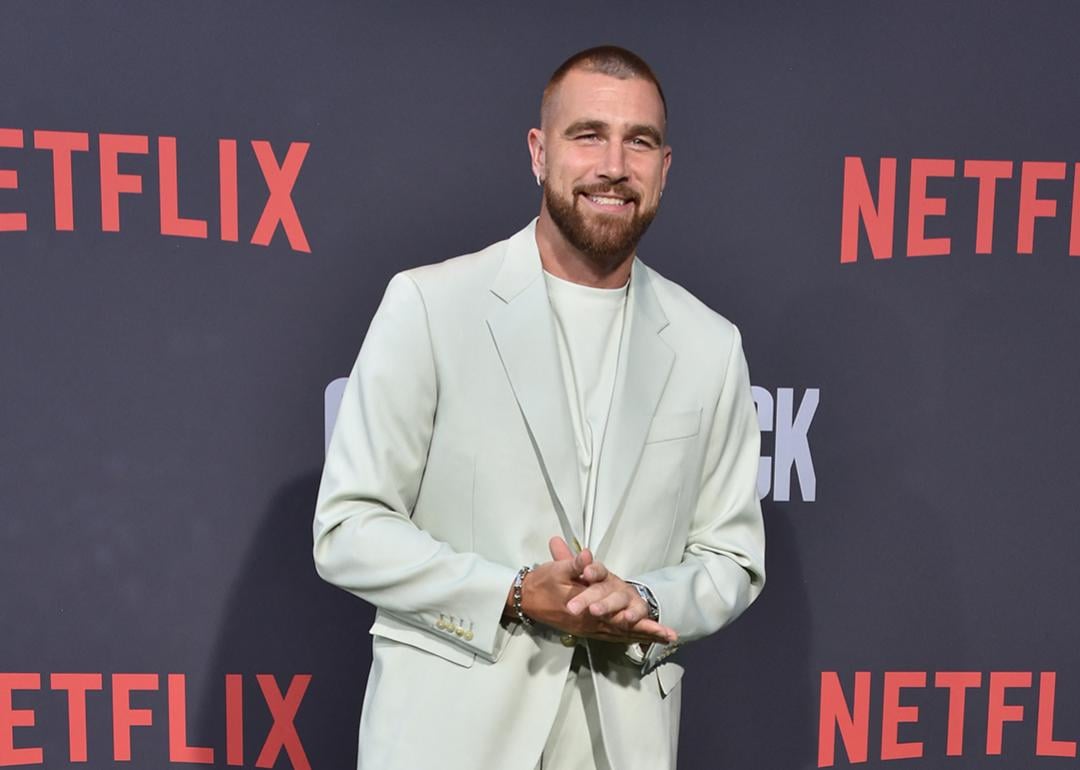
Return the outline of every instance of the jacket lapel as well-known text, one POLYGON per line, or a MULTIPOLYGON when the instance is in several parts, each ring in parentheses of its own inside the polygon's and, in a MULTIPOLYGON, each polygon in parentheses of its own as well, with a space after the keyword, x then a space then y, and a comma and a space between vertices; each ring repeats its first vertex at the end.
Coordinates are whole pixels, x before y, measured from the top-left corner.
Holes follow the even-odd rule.
POLYGON ((625 495, 638 466, 651 420, 666 384, 674 361, 674 352, 658 335, 669 323, 656 297, 646 267, 635 256, 628 293, 629 327, 621 341, 612 403, 601 451, 592 527, 588 540, 595 553, 600 553, 606 544, 605 536, 622 511, 625 495))
POLYGON ((549 303, 536 241, 535 221, 509 239, 505 259, 490 290, 502 301, 489 316, 487 323, 538 457, 565 538, 569 544, 581 536, 582 503, 577 462, 577 452, 555 335, 554 322, 549 303))

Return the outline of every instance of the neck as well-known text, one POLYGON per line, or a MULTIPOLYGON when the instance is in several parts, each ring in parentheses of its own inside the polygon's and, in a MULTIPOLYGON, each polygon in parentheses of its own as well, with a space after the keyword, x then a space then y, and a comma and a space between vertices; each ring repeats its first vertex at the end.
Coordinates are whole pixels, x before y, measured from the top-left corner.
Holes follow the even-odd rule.
POLYGON ((632 253, 609 267, 598 264, 567 241, 548 213, 546 205, 542 205, 535 232, 537 244, 543 268, 548 272, 565 280, 597 288, 619 288, 626 284, 630 275, 633 259, 632 253))

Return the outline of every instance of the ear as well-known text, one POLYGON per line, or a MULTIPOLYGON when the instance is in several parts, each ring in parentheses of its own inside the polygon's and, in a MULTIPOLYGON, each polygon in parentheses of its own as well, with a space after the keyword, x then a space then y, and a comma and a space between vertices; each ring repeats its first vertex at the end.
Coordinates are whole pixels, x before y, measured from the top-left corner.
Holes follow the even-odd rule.
POLYGON ((665 144, 662 164, 661 193, 666 185, 667 177, 672 158, 672 151, 670 146, 666 145, 665 144))
POLYGON ((531 160, 531 166, 533 175, 542 179, 546 178, 546 154, 544 145, 545 139, 542 129, 537 128, 533 128, 528 131, 527 139, 531 160))

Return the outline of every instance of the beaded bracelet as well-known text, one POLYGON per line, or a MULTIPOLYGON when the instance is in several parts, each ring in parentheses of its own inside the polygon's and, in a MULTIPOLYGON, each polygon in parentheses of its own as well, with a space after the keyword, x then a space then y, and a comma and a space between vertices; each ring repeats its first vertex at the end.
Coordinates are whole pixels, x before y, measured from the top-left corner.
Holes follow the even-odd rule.
POLYGON ((529 566, 523 566, 517 573, 513 583, 512 606, 519 620, 526 626, 533 626, 535 622, 523 612, 522 605, 522 591, 524 578, 533 569, 529 566))

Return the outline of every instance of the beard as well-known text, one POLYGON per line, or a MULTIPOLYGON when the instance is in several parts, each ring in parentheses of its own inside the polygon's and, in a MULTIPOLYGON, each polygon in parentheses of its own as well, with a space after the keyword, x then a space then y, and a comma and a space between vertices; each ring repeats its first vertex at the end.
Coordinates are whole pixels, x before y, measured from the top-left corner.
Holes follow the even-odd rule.
POLYGON ((657 214, 657 207, 641 208, 640 195, 624 185, 582 185, 574 188, 571 198, 564 198, 550 186, 544 184, 544 199, 552 220, 567 241, 604 271, 609 271, 620 264, 635 251, 637 244, 657 214), (585 204, 578 205, 579 194, 610 194, 632 202, 635 210, 629 220, 623 215, 582 210, 585 204))

